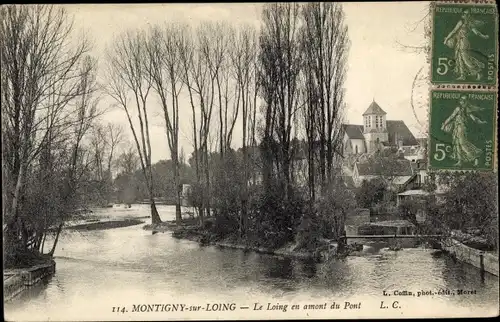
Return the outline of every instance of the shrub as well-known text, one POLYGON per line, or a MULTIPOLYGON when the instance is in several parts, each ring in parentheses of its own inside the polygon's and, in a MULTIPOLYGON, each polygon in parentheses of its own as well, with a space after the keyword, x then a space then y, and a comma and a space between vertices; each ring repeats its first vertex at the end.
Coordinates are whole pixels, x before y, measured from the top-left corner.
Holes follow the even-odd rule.
POLYGON ((286 200, 285 195, 284 186, 277 183, 273 183, 266 194, 266 189, 261 189, 256 192, 249 201, 249 238, 260 246, 272 248, 278 248, 289 242, 293 241, 305 207, 305 201, 301 195, 293 190, 286 200))

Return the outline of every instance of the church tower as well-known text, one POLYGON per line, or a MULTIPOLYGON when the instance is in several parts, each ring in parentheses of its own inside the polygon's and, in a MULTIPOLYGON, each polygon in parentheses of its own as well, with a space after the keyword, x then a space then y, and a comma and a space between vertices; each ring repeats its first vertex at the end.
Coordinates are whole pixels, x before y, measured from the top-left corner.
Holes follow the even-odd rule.
POLYGON ((363 134, 365 138, 368 153, 374 152, 379 148, 381 143, 388 141, 388 135, 386 123, 386 113, 373 99, 373 101, 368 108, 363 114, 364 123, 363 124, 363 134))

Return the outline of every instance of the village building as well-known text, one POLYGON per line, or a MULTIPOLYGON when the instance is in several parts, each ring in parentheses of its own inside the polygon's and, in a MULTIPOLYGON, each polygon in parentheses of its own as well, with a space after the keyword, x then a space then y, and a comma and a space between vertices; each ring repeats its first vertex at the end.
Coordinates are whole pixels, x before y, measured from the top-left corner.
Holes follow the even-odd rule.
POLYGON ((416 159, 417 155, 422 152, 420 144, 402 120, 386 120, 386 113, 374 100, 363 114, 363 125, 345 124, 342 125, 344 134, 343 143, 343 155, 371 153, 384 148, 395 147, 405 152, 409 159, 416 159))
POLYGON ((397 191, 408 184, 410 180, 414 179, 416 173, 412 166, 411 161, 404 159, 396 159, 392 157, 373 157, 363 162, 356 162, 354 165, 352 177, 355 187, 360 187, 363 181, 369 181, 377 178, 381 178, 386 181, 389 187, 394 190, 397 191))
MULTIPOLYGON (((375 178, 384 178, 392 190, 399 193, 406 190, 419 189, 425 183, 427 175, 425 156, 425 147, 426 139, 417 140, 403 120, 387 120, 387 114, 374 100, 363 114, 364 125, 342 124, 342 142, 336 155, 338 159, 334 164, 342 164, 335 172, 342 177, 347 188, 354 189, 359 188, 364 180, 371 180, 375 178)), ((292 176, 299 185, 306 185, 308 173, 307 168, 307 148, 304 141, 296 141, 296 149, 292 164, 292 176)), ((255 169, 256 173, 249 179, 249 184, 262 184, 262 174, 260 169, 255 169)), ((254 147, 254 154, 259 156, 259 149, 254 147)))

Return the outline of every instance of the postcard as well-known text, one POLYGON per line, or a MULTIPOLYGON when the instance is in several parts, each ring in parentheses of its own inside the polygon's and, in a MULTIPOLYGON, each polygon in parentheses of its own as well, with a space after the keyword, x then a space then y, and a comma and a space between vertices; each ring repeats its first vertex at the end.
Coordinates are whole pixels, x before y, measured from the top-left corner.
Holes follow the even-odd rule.
POLYGON ((499 315, 497 127, 498 101, 498 10, 494 1, 254 3, 206 3, 5 5, 0 8, 1 32, 2 202, 4 274, 4 319, 8 321, 143 321, 494 317, 499 315))

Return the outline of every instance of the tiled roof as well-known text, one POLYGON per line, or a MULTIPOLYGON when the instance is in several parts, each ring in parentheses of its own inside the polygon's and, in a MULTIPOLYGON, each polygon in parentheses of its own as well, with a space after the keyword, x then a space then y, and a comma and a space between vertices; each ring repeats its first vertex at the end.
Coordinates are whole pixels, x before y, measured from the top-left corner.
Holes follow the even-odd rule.
POLYGON ((359 139, 363 140, 365 139, 363 133, 363 126, 361 125, 347 124, 342 124, 342 128, 343 130, 347 135, 350 139, 359 139))
POLYGON ((382 175, 403 176, 409 176, 413 175, 411 161, 404 159, 395 159, 384 157, 386 158, 373 158, 365 162, 359 163, 355 163, 358 170, 358 174, 361 176, 370 175, 377 175, 384 176, 382 175))
POLYGON ((374 101, 373 101, 368 108, 362 115, 374 114, 379 115, 383 115, 388 114, 374 101))
POLYGON ((397 144, 396 138, 403 140, 403 145, 406 146, 419 145, 418 141, 415 138, 404 122, 405 121, 399 120, 387 120, 386 123, 388 132, 388 136, 389 142, 393 144, 397 144))
MULTIPOLYGON (((406 125, 403 120, 387 120, 386 123, 388 135, 388 144, 384 144, 385 146, 392 145, 397 145, 396 138, 402 138, 404 146, 416 146, 420 144, 406 125)), ((364 128, 362 125, 348 124, 342 124, 343 131, 345 132, 350 139, 359 139, 363 140, 365 139, 363 134, 364 128)), ((373 128, 372 132, 378 132, 379 130, 373 128)))

